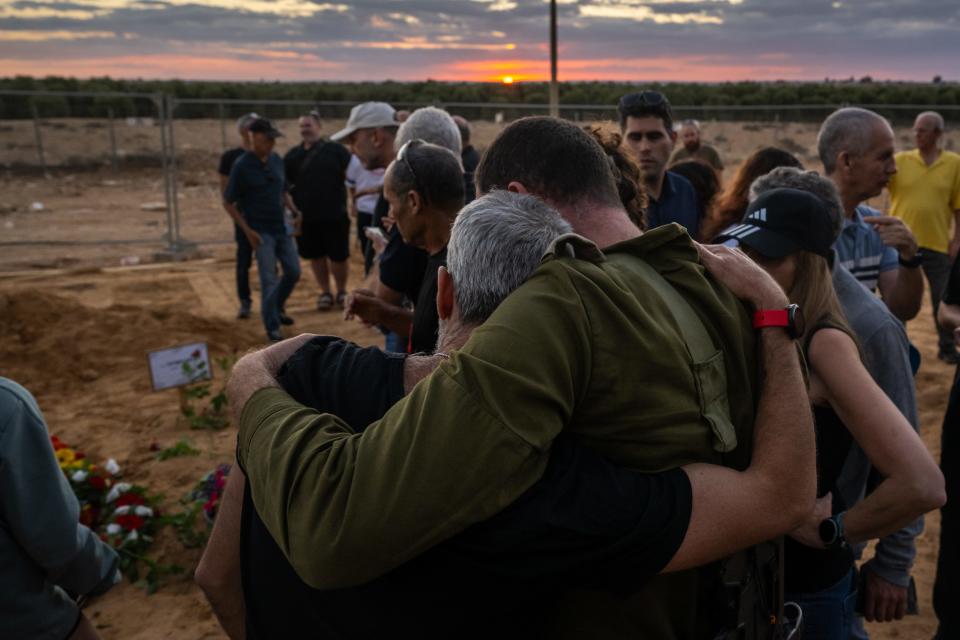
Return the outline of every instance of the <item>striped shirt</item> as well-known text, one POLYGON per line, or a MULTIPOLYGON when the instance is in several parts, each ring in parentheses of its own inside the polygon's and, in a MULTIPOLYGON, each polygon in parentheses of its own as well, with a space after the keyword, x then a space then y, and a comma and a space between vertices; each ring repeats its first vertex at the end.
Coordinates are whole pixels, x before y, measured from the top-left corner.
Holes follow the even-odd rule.
POLYGON ((854 219, 844 218, 842 230, 834 245, 841 265, 847 269, 865 286, 872 291, 876 291, 879 274, 899 268, 899 256, 896 250, 884 244, 879 234, 872 226, 863 220, 863 216, 882 216, 882 213, 866 205, 860 205, 856 208, 854 219))

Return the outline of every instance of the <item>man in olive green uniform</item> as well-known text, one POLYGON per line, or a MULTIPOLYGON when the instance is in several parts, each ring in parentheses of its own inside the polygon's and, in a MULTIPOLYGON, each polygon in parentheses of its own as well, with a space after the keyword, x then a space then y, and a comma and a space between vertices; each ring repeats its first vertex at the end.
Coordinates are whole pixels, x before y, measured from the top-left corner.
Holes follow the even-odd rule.
MULTIPOLYGON (((542 475, 552 440, 565 429, 618 464, 652 472, 707 461, 743 470, 748 465, 759 391, 757 343, 745 307, 723 286, 705 275, 693 243, 679 225, 670 225, 641 236, 620 204, 607 160, 598 144, 574 125, 550 118, 528 118, 508 126, 489 149, 476 174, 480 192, 497 188, 534 193, 559 210, 578 232, 606 249, 589 260, 559 256, 548 258, 534 276, 507 298, 464 346, 375 424, 358 434, 334 416, 317 414, 296 403, 268 378, 231 380, 231 404, 241 412, 238 459, 247 474, 257 512, 302 579, 314 588, 336 588, 366 583, 506 507, 542 475)), ((718 586, 714 574, 683 572, 663 577, 627 599, 585 592, 567 594, 552 605, 557 632, 666 638, 711 637, 720 627, 706 594, 718 586)), ((769 405, 760 419, 789 420, 769 405)), ((765 332, 764 344, 787 337, 765 332)))

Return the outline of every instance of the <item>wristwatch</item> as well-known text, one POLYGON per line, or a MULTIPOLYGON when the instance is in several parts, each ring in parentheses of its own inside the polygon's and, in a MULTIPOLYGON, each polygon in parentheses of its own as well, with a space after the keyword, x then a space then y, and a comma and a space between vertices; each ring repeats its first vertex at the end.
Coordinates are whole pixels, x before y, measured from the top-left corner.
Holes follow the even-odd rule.
POLYGON ((843 523, 843 511, 829 518, 822 520, 818 528, 818 534, 826 549, 838 549, 843 548, 847 545, 843 523))
POLYGON ((768 327, 781 327, 785 328, 789 336, 795 340, 800 338, 803 334, 805 330, 805 323, 803 315, 799 306, 795 304, 791 304, 780 310, 758 310, 754 313, 753 320, 753 328, 758 329, 768 327))
POLYGON ((922 250, 918 250, 915 254, 914 257, 909 260, 905 260, 903 257, 898 255, 899 264, 904 267, 909 268, 914 268, 918 267, 922 264, 923 260, 923 254, 922 250))

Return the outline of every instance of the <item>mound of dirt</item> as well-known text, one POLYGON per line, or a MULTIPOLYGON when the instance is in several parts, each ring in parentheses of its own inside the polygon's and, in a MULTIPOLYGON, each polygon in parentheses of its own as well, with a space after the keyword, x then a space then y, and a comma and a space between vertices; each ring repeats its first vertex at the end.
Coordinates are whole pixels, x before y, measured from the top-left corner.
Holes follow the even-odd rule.
POLYGON ((6 336, 0 344, 0 361, 7 364, 6 376, 16 379, 40 395, 53 390, 61 393, 106 377, 123 376, 139 390, 150 390, 146 362, 147 351, 193 341, 206 341, 213 355, 226 355, 244 351, 259 340, 259 333, 251 325, 198 316, 173 307, 148 307, 116 304, 103 309, 95 309, 69 298, 39 291, 20 291, 0 296, 0 334, 6 336))

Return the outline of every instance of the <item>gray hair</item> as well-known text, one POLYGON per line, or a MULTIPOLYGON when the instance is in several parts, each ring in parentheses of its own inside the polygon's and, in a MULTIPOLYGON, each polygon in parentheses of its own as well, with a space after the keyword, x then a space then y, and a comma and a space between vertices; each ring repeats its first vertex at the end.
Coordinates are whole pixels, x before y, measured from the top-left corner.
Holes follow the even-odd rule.
POLYGON ((502 301, 532 275, 539 265, 544 254, 556 238, 572 231, 570 224, 563 219, 558 212, 536 197, 504 191, 493 191, 469 203, 458 215, 452 229, 447 251, 447 269, 453 279, 455 299, 463 322, 484 322, 502 301))
POLYGON ((445 111, 435 107, 426 107, 414 111, 406 121, 401 124, 396 136, 395 143, 398 149, 405 143, 415 139, 421 139, 427 142, 450 149, 458 159, 460 155, 462 146, 460 132, 451 115, 445 111))
POLYGON ((817 141, 818 154, 827 174, 832 174, 836 169, 837 154, 845 151, 852 155, 859 156, 869 151, 874 125, 879 122, 889 126, 886 120, 876 113, 866 109, 854 107, 846 107, 833 112, 823 123, 818 134, 817 141))
POLYGON ((682 128, 689 127, 699 131, 697 132, 701 131, 701 127, 699 121, 695 119, 685 119, 680 124, 679 129, 684 129, 682 128))
POLYGON ((808 192, 816 196, 824 203, 831 222, 833 238, 834 242, 843 228, 844 213, 838 189, 832 180, 820 175, 815 171, 806 171, 793 167, 779 167, 756 179, 750 186, 749 195, 751 201, 755 199, 762 193, 779 188, 790 188, 808 192))
POLYGON ((915 118, 915 123, 923 118, 928 118, 934 121, 935 130, 941 132, 945 130, 945 121, 940 113, 933 111, 923 111, 915 118))
POLYGON ((243 133, 243 131, 249 128, 252 123, 256 120, 260 119, 261 116, 254 112, 250 112, 241 116, 236 122, 236 125, 238 132, 243 133))

